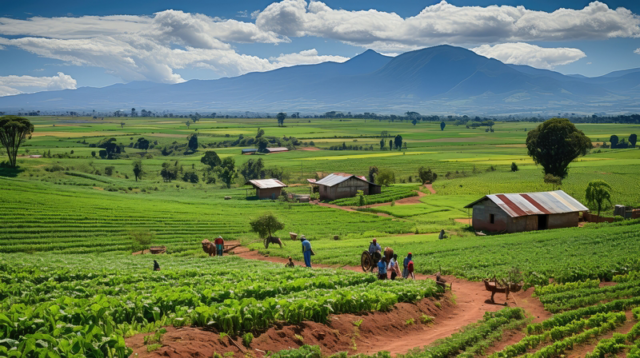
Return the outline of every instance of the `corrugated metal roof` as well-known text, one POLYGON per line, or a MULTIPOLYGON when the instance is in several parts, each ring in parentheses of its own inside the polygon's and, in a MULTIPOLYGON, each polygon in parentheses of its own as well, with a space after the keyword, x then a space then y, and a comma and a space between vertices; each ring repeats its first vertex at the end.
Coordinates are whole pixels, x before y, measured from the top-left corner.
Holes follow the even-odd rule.
POLYGON ((312 184, 316 184, 316 179, 310 178, 312 179, 307 179, 308 182, 312 184))
POLYGON ((267 148, 267 151, 271 153, 278 152, 288 151, 288 148, 284 147, 276 147, 272 148, 267 148))
POLYGON ((247 149, 242 149, 242 151, 243 153, 248 152, 255 152, 258 150, 255 148, 245 148, 247 149))
POLYGON ((476 204, 482 200, 489 199, 497 205, 504 211, 512 217, 517 217, 534 215, 557 214, 588 211, 588 208, 561 190, 556 191, 516 194, 502 194, 488 195, 464 207, 471 208, 476 204))
POLYGON ((247 182, 257 188, 261 189, 265 189, 278 188, 287 187, 287 185, 276 179, 261 179, 257 180, 250 180, 247 182))
POLYGON ((331 187, 341 183, 347 180, 352 177, 354 177, 370 184, 374 184, 368 182, 364 176, 357 176, 352 174, 342 173, 333 173, 315 182, 315 184, 320 185, 331 187))

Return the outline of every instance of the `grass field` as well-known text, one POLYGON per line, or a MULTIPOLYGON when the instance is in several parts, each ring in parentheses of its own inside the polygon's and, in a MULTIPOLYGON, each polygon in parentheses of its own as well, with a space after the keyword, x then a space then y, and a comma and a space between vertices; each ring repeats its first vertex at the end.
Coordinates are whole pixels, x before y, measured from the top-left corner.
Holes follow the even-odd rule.
MULTIPOLYGON (((160 324, 204 326, 214 315, 212 307, 233 310, 237 302, 270 305, 276 298, 310 307, 310 317, 286 315, 277 319, 295 323, 302 317, 321 322, 327 315, 291 283, 306 277, 317 283, 309 294, 324 303, 350 289, 368 299, 374 296, 361 282, 372 283, 369 275, 327 271, 285 271, 270 264, 250 263, 234 257, 224 259, 224 269, 204 259, 200 242, 221 235, 272 256, 302 258, 299 241, 288 241, 289 231, 308 236, 316 252, 314 263, 358 266, 361 254, 373 236, 402 257, 412 251, 417 272, 450 274, 472 280, 505 275, 515 267, 523 273, 526 285, 547 285, 551 277, 557 282, 580 282, 590 279, 608 279, 640 269, 640 221, 628 221, 566 229, 495 236, 475 237, 463 220, 470 216, 464 206, 488 193, 548 191, 554 188, 543 182, 541 168, 534 165, 523 146, 527 134, 537 123, 496 123, 493 133, 448 124, 443 132, 437 123, 412 123, 349 119, 286 119, 284 127, 277 127, 275 119, 203 119, 186 127, 184 118, 123 118, 32 117, 36 129, 33 137, 20 149, 19 170, 0 167, 0 299, 0 356, 19 346, 23 350, 38 339, 69 354, 121 355, 128 352, 119 339, 136 332, 156 330, 160 324), (367 176, 371 166, 394 171, 397 182, 354 211, 275 200, 252 200, 253 192, 240 176, 228 189, 219 182, 206 185, 202 158, 206 151, 214 151, 222 158, 232 157, 238 168, 251 159, 263 159, 266 168, 282 168, 291 193, 310 193, 306 179, 335 171, 367 176), (283 153, 251 156, 241 154, 242 147, 228 146, 229 141, 254 136, 260 127, 269 138, 298 138, 298 150, 283 153), (170 254, 163 261, 163 282, 143 275, 149 260, 129 256, 135 245, 131 237, 138 232, 150 233, 153 245, 166 245, 170 254), (267 212, 275 214, 286 226, 275 234, 285 239, 285 247, 265 249, 257 236, 250 231, 249 220, 267 212), (200 180, 195 184, 179 179, 165 183, 159 174, 164 162, 181 165, 183 172, 195 171, 200 180), (91 145, 112 137, 126 150, 118 159, 101 159, 91 154, 101 149, 91 145), (78 332, 89 333, 91 319, 111 327, 90 337, 96 345, 71 352, 78 332), (51 321, 70 324, 58 309, 86 312, 86 323, 75 322, 72 330, 56 330, 51 321), (429 167, 439 175, 433 184, 434 194, 419 186, 417 174, 420 167, 429 167), (224 302, 225 292, 216 292, 217 301, 200 300, 212 294, 204 286, 237 287, 234 304, 224 302), (407 150, 390 151, 387 142, 399 133, 407 144, 407 150), (416 195, 418 190, 426 194, 407 205, 376 205, 416 195), (197 133, 200 146, 195 153, 185 152, 187 136, 197 133), (135 181, 131 166, 137 159, 142 162, 144 172, 140 181, 135 181), (238 280, 240 267, 256 270, 256 276, 238 280), (132 146, 142 136, 153 146, 145 151, 132 146), (220 279, 207 274, 196 280, 200 272, 224 270, 220 279), (117 302, 128 299, 142 306, 126 307, 117 302), (21 324, 26 318, 44 320, 32 326, 21 324), (161 299, 156 293, 170 289, 171 299, 161 299), (273 285, 292 288, 286 292, 269 291, 273 285), (346 277, 344 286, 334 284, 337 274, 346 277), (328 150, 344 144, 359 150, 328 150), (384 149, 380 149, 380 134, 387 130, 384 149), (448 239, 438 240, 438 231, 447 230, 448 239), (254 282, 267 282, 258 289, 250 289, 254 282), (175 148, 168 156, 161 153, 164 147, 175 148), (283 275, 282 283, 265 277, 283 275), (519 171, 510 172, 511 162, 517 163, 519 171), (272 292, 257 298, 255 291, 272 292)), ((560 188, 584 203, 588 181, 601 178, 613 186, 612 203, 640 206, 640 149, 595 149, 570 165, 569 175, 560 188)), ((435 294, 435 288, 405 281, 371 286, 386 300, 371 302, 357 312, 383 310, 398 301, 410 301, 435 294)), ((584 303, 635 297, 635 282, 622 293, 614 290, 588 292, 591 300, 578 301, 571 295, 546 298, 556 312, 577 309, 584 303)), ((640 126, 609 124, 578 124, 594 142, 608 141, 613 133, 622 138, 640 131, 640 126)), ((523 325, 522 316, 515 314, 512 318, 488 317, 473 328, 486 333, 483 324, 523 325)), ((235 333, 245 333, 243 316, 230 318, 235 333)), ((353 312, 346 308, 357 303, 358 295, 343 300, 337 312, 353 312)), ((48 354, 43 344, 34 342, 32 355, 48 354)), ((357 206, 355 198, 333 201, 333 205, 357 206)), ((262 314, 261 329, 274 323, 275 318, 262 314)), ((217 330, 229 330, 216 318, 217 330)), ((475 351, 473 344, 461 350, 475 351)), ((414 357, 428 356, 416 351, 414 357)))

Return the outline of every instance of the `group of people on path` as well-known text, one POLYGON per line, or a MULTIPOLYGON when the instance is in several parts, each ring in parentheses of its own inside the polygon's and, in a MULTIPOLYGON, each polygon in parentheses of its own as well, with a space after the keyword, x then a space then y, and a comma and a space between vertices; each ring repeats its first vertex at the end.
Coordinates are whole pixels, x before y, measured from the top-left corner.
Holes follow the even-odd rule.
MULTIPOLYGON (((385 248, 383 257, 382 247, 375 238, 374 238, 370 244, 368 250, 372 257, 378 256, 379 260, 377 264, 378 270, 378 278, 381 280, 385 280, 389 278, 389 272, 390 274, 390 279, 394 280, 401 274, 398 259, 398 255, 394 253, 392 249, 388 247, 385 248)), ((415 280, 414 268, 414 264, 412 260, 412 253, 408 253, 407 257, 404 258, 403 265, 402 278, 406 279, 410 277, 415 280)))

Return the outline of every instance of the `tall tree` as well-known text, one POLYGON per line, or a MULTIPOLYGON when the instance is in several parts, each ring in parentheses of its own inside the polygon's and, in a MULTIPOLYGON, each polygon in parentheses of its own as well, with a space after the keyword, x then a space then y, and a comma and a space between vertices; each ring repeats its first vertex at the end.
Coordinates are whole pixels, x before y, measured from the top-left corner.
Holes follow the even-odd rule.
POLYGON ((598 216, 600 216, 601 210, 607 208, 607 202, 609 206, 612 205, 611 198, 611 192, 612 188, 609 184, 602 180, 594 180, 589 183, 586 189, 585 197, 589 206, 597 208, 598 216))
POLYGON ((619 137, 617 135, 613 135, 610 137, 611 147, 612 148, 617 148, 619 141, 619 137))
POLYGON ((189 130, 190 124, 191 126, 191 121, 187 120, 185 123, 185 124, 189 130))
POLYGON ((631 134, 628 140, 632 148, 636 146, 637 139, 637 135, 635 134, 631 134))
POLYGON ((568 174, 568 166, 575 159, 580 156, 584 156, 592 147, 591 140, 581 131, 576 128, 568 119, 560 118, 552 118, 539 125, 536 129, 530 131, 527 136, 526 143, 529 155, 533 158, 535 163, 542 165, 545 174, 550 174, 564 179, 568 174))
POLYGON ((278 124, 279 126, 283 126, 285 118, 286 118, 286 113, 282 112, 281 112, 277 114, 276 119, 277 117, 278 124))
POLYGON ((387 187, 391 184, 395 183, 395 174, 392 170, 388 169, 381 169, 378 174, 376 178, 376 183, 379 185, 385 186, 387 187))
POLYGON ((401 150, 402 148, 403 139, 402 136, 398 135, 394 138, 394 143, 397 150, 401 150))
POLYGON ((235 160, 231 157, 227 157, 223 159, 221 165, 217 169, 218 173, 218 177, 226 184, 227 188, 230 188, 231 184, 234 183, 238 175, 237 171, 235 167, 235 160))
POLYGON ((133 172, 136 180, 137 182, 140 177, 140 180, 143 173, 143 169, 142 162, 139 160, 138 160, 133 163, 133 172))
POLYGON ((389 140, 389 146, 390 150, 389 148, 390 151, 393 150, 394 145, 393 144, 393 140, 389 140))
POLYGON ((207 151, 203 157, 201 159, 201 163, 202 163, 208 166, 212 170, 214 169, 221 164, 221 160, 215 151, 207 151))
POLYGON ((148 150, 150 145, 150 141, 145 139, 146 138, 140 137, 142 138, 139 138, 134 146, 136 148, 142 149, 144 150, 148 150))
POLYGON ((369 180, 371 183, 375 183, 375 175, 378 174, 379 171, 377 167, 375 166, 370 166, 368 176, 369 174, 369 180))
POLYGON ((446 123, 443 121, 441 121, 440 126, 442 132, 445 128, 446 126, 446 123))
POLYGON ((34 127, 27 118, 12 116, 5 116, 0 118, 0 142, 6 149, 9 160, 9 166, 15 168, 16 166, 18 150, 20 146, 26 139, 30 139, 34 129, 34 127))
POLYGON ((420 179, 422 184, 431 183, 432 183, 437 179, 438 175, 429 168, 421 167, 420 167, 418 171, 418 176, 420 179))
POLYGON ((261 157, 257 160, 250 159, 241 166, 240 173, 244 177, 245 181, 256 179, 264 179, 266 174, 264 167, 264 163, 261 157))
POLYGON ((198 147, 198 138, 196 134, 194 133, 195 134, 191 134, 188 138, 188 148, 193 152, 197 151, 198 147))
POLYGON ((258 152, 262 153, 266 153, 269 144, 268 140, 263 137, 260 137, 257 141, 256 143, 258 148, 258 152))
POLYGON ((385 141, 386 140, 382 139, 380 141, 380 150, 383 150, 385 146, 385 141))

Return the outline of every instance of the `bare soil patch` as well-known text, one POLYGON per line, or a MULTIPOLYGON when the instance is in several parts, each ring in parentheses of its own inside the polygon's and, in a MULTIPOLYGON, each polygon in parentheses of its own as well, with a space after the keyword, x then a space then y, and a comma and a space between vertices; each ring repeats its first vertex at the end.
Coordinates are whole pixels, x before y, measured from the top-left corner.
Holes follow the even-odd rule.
POLYGON ((319 151, 322 149, 315 147, 300 147, 302 148, 297 148, 297 150, 308 151, 319 151))
POLYGON ((465 218, 467 219, 462 218, 458 218, 454 220, 456 221, 456 222, 464 224, 471 226, 472 224, 472 219, 465 218))
POLYGON ((423 186, 431 192, 431 194, 436 194, 436 192, 434 188, 433 190, 432 184, 426 184, 423 186))

